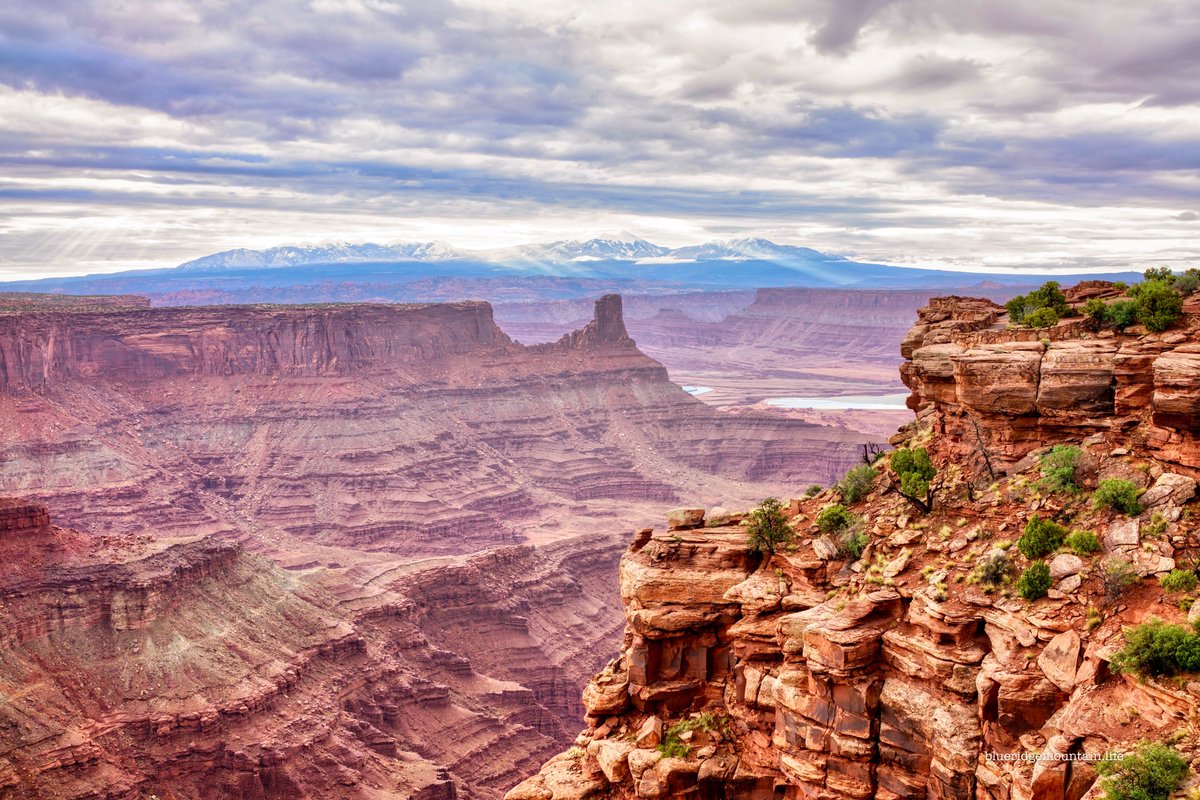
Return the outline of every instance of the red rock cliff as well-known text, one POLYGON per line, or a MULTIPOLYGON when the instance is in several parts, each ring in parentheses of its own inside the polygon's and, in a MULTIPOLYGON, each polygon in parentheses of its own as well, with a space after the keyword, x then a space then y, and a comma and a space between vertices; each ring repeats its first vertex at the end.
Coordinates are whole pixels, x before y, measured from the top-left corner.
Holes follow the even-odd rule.
POLYGON ((503 351, 512 344, 493 322, 490 306, 482 302, 433 305, 261 306, 198 308, 82 310, 69 313, 35 310, 0 314, 0 391, 41 391, 77 379, 100 379, 139 383, 182 376, 224 376, 256 374, 299 376, 343 375, 375 371, 471 352, 503 351))
POLYGON ((1200 682, 1145 681, 1111 673, 1110 660, 1124 642, 1123 628, 1155 616, 1186 625, 1189 615, 1156 579, 1200 556, 1200 527, 1196 506, 1196 428, 1174 414, 1200 386, 1200 371, 1180 369, 1198 346, 1193 318, 1164 336, 1095 337, 1073 322, 1047 332, 1007 331, 992 302, 944 297, 931 302, 906 342, 906 374, 920 418, 896 442, 928 448, 939 474, 933 511, 921 514, 885 479, 886 455, 868 495, 848 505, 866 545, 857 557, 835 533, 823 534, 815 522, 822 508, 844 499, 834 490, 790 503, 794 542, 768 557, 750 551, 745 529, 722 519, 705 528, 702 515, 678 515, 667 533, 640 532, 621 561, 621 587, 627 622, 623 649, 584 691, 588 727, 568 750, 509 792, 508 800, 589 798, 912 799, 1060 800, 1101 797, 1092 758, 1170 737, 1186 757, 1199 752, 1200 682), (1027 601, 1013 585, 1033 561, 1012 545, 1035 514, 1098 536, 1100 553, 1060 551, 1046 557, 1052 584, 1046 597, 1027 601), (1078 446, 1078 493, 1052 491, 1043 484, 1038 455, 1060 442, 1078 446), (1142 489, 1139 511, 1129 517, 1091 503, 1091 491, 1105 478, 1124 478, 1142 489), (998 464, 993 476, 979 458, 973 418, 998 464), (993 585, 980 578, 980 566, 995 561, 1004 569, 993 585), (1115 586, 1110 577, 1118 566, 1133 581, 1115 586))
POLYGON ((1008 329, 1005 309, 985 300, 937 298, 920 311, 919 320, 904 339, 902 377, 913 392, 908 402, 922 420, 928 418, 940 438, 965 450, 976 450, 981 437, 998 460, 1009 465, 1046 442, 1101 434, 1134 444, 1193 475, 1200 457, 1196 442, 1200 427, 1200 340, 1196 333, 1197 317, 1188 314, 1181 326, 1159 335, 1132 328, 1123 334, 1110 331, 1092 332, 1080 320, 1068 321, 1046 330, 1008 329))

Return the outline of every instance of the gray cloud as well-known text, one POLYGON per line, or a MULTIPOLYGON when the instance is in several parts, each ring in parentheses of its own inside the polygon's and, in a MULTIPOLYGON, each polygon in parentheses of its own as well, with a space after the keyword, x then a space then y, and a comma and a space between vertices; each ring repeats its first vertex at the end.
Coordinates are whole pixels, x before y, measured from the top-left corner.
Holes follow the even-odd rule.
POLYGON ((1199 167, 1200 7, 1192 0, 1109 7, 1075 0, 752 0, 734 5, 675 1, 621 10, 575 0, 497 10, 470 1, 321 0, 302 6, 283 0, 226 3, 47 0, 0 9, 1 214, 12 245, 0 256, 31 270, 53 268, 55 227, 108 238, 158 209, 163 222, 153 242, 192 253, 200 241, 310 237, 313 227, 346 230, 349 217, 401 226, 373 238, 462 230, 498 240, 575 234, 598 217, 687 238, 736 229, 883 260, 925 259, 938 264, 1011 257, 1017 264, 1064 260, 1063 237, 1079 248, 1079 258, 1133 260, 1160 245, 1183 258, 1195 248, 1149 220, 1194 221, 1195 171, 1199 167), (1127 252, 1101 253, 1078 212, 1094 213, 1096 231, 1121 230, 1127 252))

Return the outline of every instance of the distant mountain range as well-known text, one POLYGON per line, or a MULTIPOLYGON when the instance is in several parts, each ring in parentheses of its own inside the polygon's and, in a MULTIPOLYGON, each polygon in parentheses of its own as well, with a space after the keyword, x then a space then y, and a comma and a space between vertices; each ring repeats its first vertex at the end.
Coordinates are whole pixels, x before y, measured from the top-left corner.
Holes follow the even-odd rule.
MULTIPOLYGON (((0 283, 0 291, 58 292, 76 294, 138 294, 150 297, 154 304, 283 303, 351 301, 416 302, 473 299, 512 302, 593 297, 609 292, 650 294, 785 287, 880 289, 915 289, 954 293, 1036 285, 1047 279, 1046 273, 986 274, 903 267, 855 261, 804 247, 780 244, 761 238, 740 238, 675 248, 666 247, 626 234, 579 240, 566 240, 479 251, 460 249, 440 242, 340 243, 280 246, 262 250, 231 249, 189 261, 176 267, 86 276, 0 283)), ((1103 275, 1053 275, 1064 284, 1085 278, 1136 279, 1134 272, 1103 275)))
POLYGON ((827 255, 813 249, 779 244, 760 238, 733 239, 677 248, 664 247, 636 237, 594 238, 586 240, 566 240, 479 251, 465 250, 440 242, 392 242, 388 244, 333 242, 301 246, 281 246, 264 250, 234 249, 213 254, 181 264, 178 269, 191 272, 251 268, 281 268, 312 264, 344 264, 348 263, 473 261, 516 266, 565 265, 598 261, 645 263, 679 263, 709 261, 742 261, 755 260, 779 262, 834 263, 847 261, 844 257, 827 255))

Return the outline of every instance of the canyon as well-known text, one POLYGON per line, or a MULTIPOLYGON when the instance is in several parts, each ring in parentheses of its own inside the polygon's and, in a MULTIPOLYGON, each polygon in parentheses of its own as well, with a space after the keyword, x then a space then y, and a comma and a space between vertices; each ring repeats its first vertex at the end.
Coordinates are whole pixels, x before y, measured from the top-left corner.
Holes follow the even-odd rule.
MULTIPOLYGON (((742 514, 674 514, 665 531, 643 529, 621 559, 621 591, 627 624, 620 653, 592 678, 584 692, 587 725, 574 744, 508 793, 507 800, 570 800, 574 798, 986 798, 990 800, 1080 800, 1103 797, 1095 761, 1145 741, 1168 742, 1188 759, 1200 752, 1200 685, 1191 674, 1176 680, 1148 680, 1116 671, 1111 661, 1124 644, 1126 627, 1157 618, 1186 625, 1200 618, 1200 609, 1155 580, 1178 568, 1192 569, 1200 550, 1196 510, 1200 308, 1187 304, 1182 321, 1164 333, 1105 330, 1077 317, 1038 331, 1009 325, 1005 309, 986 299, 949 297, 931 299, 904 340, 902 372, 915 418, 891 439, 897 447, 926 448, 936 469, 932 509, 922 509, 902 495, 888 453, 874 459, 873 485, 859 498, 834 487, 784 506, 792 541, 770 552, 752 548, 742 514), (1029 600, 1009 581, 1034 560, 1012 545, 1037 515, 1095 534, 1099 553, 1049 553, 1049 592, 1029 600), (1043 481, 1042 457, 1054 445, 1077 447, 1079 493, 1055 491, 1043 481), (1141 496, 1128 516, 1091 500, 1091 489, 1114 478, 1131 483, 1141 496), (820 513, 841 502, 851 514, 860 552, 846 551, 820 513), (983 579, 984 563, 1003 564, 1003 577, 983 579)), ((1071 302, 1120 292, 1098 281, 1066 293, 1071 302)))
POLYGON ((619 296, 603 297, 586 325, 551 342, 520 346, 496 325, 489 304, 152 307, 142 298, 4 296, 0 300, 0 490, 1 556, 0 798, 215 798, 495 798, 570 741, 584 708, 578 694, 587 677, 616 651, 622 626, 616 568, 626 535, 687 497, 735 507, 809 482, 829 483, 856 460, 865 435, 791 419, 722 413, 681 391, 626 332, 619 296))
POLYGON ((569 518, 573 534, 640 524, 649 506, 664 507, 686 496, 717 504, 751 500, 801 482, 831 482, 852 462, 861 434, 766 416, 742 418, 716 413, 669 382, 663 366, 642 354, 625 331, 619 296, 598 301, 594 320, 558 341, 526 347, 515 343, 495 325, 489 305, 472 302, 418 306, 379 305, 115 309, 66 313, 37 310, 0 316, 0 448, 0 492, 33 496, 52 506, 61 521, 103 534, 153 526, 161 537, 228 532, 252 525, 256 546, 287 560, 291 548, 332 546, 422 556, 469 552, 496 543, 555 539, 569 518))

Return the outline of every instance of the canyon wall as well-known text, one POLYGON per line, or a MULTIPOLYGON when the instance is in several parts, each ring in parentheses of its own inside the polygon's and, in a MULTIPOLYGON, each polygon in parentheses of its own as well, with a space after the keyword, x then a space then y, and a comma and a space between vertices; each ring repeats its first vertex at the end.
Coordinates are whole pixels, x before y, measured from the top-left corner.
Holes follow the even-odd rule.
MULTIPOLYGON (((899 347, 919 308, 931 298, 931 291, 775 288, 763 288, 752 292, 719 292, 643 295, 627 298, 627 324, 640 349, 665 365, 677 383, 713 388, 701 397, 710 405, 725 406, 754 402, 769 397, 896 393, 904 390, 896 371, 901 361, 899 347)), ((500 326, 516 340, 534 342, 556 337, 587 316, 579 301, 564 300, 539 303, 499 303, 495 311, 500 326)), ((984 295, 1002 301, 1013 294, 1009 289, 985 289, 984 295)))
POLYGON ((253 530, 253 547, 287 560, 312 545, 430 556, 599 529, 609 515, 632 528, 686 495, 714 503, 752 500, 796 482, 829 482, 854 459, 862 434, 794 421, 719 415, 671 384, 662 366, 639 351, 624 329, 619 296, 600 301, 593 322, 555 343, 526 347, 514 343, 493 323, 489 306, 479 303, 420 306, 236 307, 62 310, 33 307, 0 315, 0 446, 0 490, 32 496, 52 504, 61 522, 99 532, 129 532, 149 526, 168 536, 253 530))
POLYGON ((1158 335, 1131 328, 1128 333, 1093 331, 1079 318, 1042 330, 1007 331, 1004 309, 987 301, 940 297, 921 311, 919 320, 902 343, 902 377, 913 392, 907 404, 922 418, 929 417, 940 440, 966 453, 978 453, 982 445, 1000 463, 1011 464, 1045 442, 1104 435, 1138 448, 1184 472, 1195 475, 1200 458, 1196 435, 1200 430, 1200 344, 1189 330, 1171 330, 1158 335))
POLYGON ((263 800, 315 798, 493 798, 570 739, 564 721, 579 718, 579 675, 596 670, 619 640, 619 600, 611 581, 621 547, 615 538, 590 537, 543 548, 517 546, 442 564, 380 564, 343 569, 284 570, 229 539, 208 536, 169 544, 144 535, 95 537, 41 524, 48 510, 35 504, 6 502, 4 508, 34 509, 32 525, 9 528, 0 540, 0 664, 0 796, 9 800, 65 798, 204 800, 233 796, 263 800))
POLYGON ((569 800, 573 798, 696 798, 1081 800, 1101 797, 1095 760, 1145 741, 1169 741, 1188 758, 1200 753, 1200 685, 1192 676, 1159 682, 1115 673, 1110 666, 1126 627, 1156 617, 1183 625, 1200 618, 1156 579, 1200 557, 1200 526, 1196 512, 1196 431, 1171 414, 1200 382, 1200 370, 1179 371, 1200 341, 1200 317, 1191 314, 1167 334, 1101 335, 1071 321, 1046 331, 1013 330, 988 300, 949 298, 931 301, 907 340, 905 370, 919 418, 894 439, 897 445, 927 448, 937 469, 932 509, 924 513, 897 492, 884 455, 869 493, 851 503, 833 490, 790 501, 786 515, 795 538, 772 553, 754 552, 736 515, 706 527, 702 514, 675 516, 667 532, 642 531, 620 562, 626 630, 620 655, 594 676, 583 694, 588 724, 573 746, 509 792, 508 800, 569 800), (1013 545, 1034 515, 1097 535, 1100 551, 1049 553, 1050 591, 1031 601, 1016 590, 1017 577, 1034 562, 1013 545), (1078 446, 1080 492, 1056 492, 1043 483, 1039 456, 1057 443, 1078 446), (1106 478, 1126 479, 1140 489, 1140 507, 1130 517, 1092 501, 1091 490, 1106 478), (862 552, 816 524, 820 511, 839 500, 848 505, 862 552), (1117 399, 1133 389, 1145 398, 1137 410, 1117 399), (971 419, 976 420, 992 463, 984 459, 971 419), (999 576, 984 578, 980 565, 995 562, 999 576), (1115 564, 1133 581, 1114 583, 1115 564))
POLYGON ((829 481, 857 458, 860 435, 800 422, 719 414, 671 384, 662 365, 642 354, 625 329, 619 296, 596 302, 592 321, 552 342, 525 348, 496 328, 488 305, 150 308, 129 298, 65 300, 22 296, 0 306, 0 494, 0 554, 0 799, 145 800, 348 798, 493 799, 568 743, 584 710, 579 687, 618 649, 622 624, 616 574, 624 537, 611 531, 652 519, 685 495, 716 503, 746 503, 799 482, 829 481))

